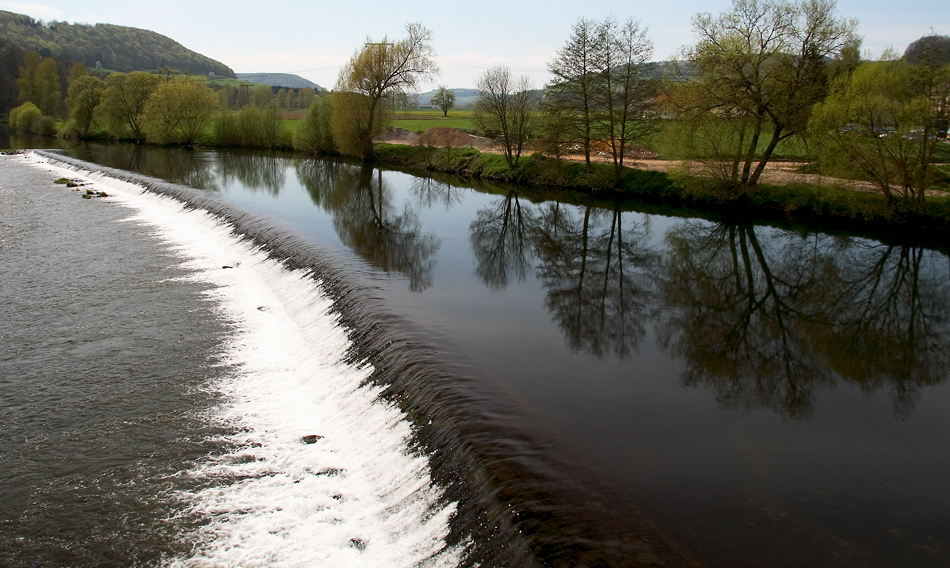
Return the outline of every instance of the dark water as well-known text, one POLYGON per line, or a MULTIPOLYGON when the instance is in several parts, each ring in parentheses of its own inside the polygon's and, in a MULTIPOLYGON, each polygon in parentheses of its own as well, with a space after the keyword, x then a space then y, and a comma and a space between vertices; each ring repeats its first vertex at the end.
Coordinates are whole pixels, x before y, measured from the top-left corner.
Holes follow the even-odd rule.
POLYGON ((3 221, 0 230, 0 468, 0 566, 122 566, 157 563, 161 558, 189 550, 178 534, 184 529, 165 520, 183 513, 175 492, 193 489, 199 484, 175 474, 186 464, 217 449, 209 440, 217 431, 200 417, 216 398, 203 387, 226 368, 208 355, 217 349, 227 329, 202 298, 207 286, 178 280, 186 274, 167 247, 119 220, 129 212, 84 201, 74 194, 67 200, 36 187, 35 179, 5 169, 0 194, 3 221))
POLYGON ((387 357, 375 379, 422 425, 420 437, 447 449, 433 453, 434 475, 447 485, 462 462, 466 484, 459 532, 473 532, 487 563, 532 563, 518 549, 548 566, 576 565, 841 566, 950 565, 950 452, 950 391, 946 382, 950 355, 950 262, 944 252, 859 239, 651 214, 617 203, 551 198, 528 189, 474 188, 351 164, 253 153, 163 151, 118 146, 70 150, 78 158, 197 187, 290 229, 330 251, 329 262, 369 292, 343 309, 370 313, 374 329, 355 335, 360 349, 387 357))

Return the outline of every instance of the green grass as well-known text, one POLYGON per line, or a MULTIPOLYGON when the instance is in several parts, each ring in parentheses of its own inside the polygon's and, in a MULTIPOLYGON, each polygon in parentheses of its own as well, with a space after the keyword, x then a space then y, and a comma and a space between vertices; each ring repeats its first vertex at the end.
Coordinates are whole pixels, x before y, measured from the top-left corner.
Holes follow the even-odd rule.
POLYGON ((473 132, 476 128, 472 119, 472 111, 449 111, 448 116, 444 118, 441 110, 419 109, 403 111, 398 111, 390 116, 390 124, 395 127, 403 128, 414 132, 421 133, 431 127, 448 127, 473 132))

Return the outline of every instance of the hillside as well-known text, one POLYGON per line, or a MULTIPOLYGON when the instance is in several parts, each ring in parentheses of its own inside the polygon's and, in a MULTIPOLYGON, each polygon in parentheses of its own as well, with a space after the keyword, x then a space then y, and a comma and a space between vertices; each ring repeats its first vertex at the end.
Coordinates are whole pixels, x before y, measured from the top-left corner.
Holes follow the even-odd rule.
POLYGON ((237 78, 248 81, 277 87, 294 88, 314 88, 320 91, 324 90, 321 86, 295 74, 277 73, 237 73, 237 78))
MULTIPOLYGON (((463 108, 472 104, 478 97, 479 91, 475 89, 470 89, 454 88, 448 90, 455 94, 455 100, 456 108, 463 108)), ((413 94, 416 98, 417 103, 421 106, 429 106, 431 98, 436 94, 437 90, 434 89, 427 92, 413 94)))
POLYGON ((212 74, 228 77, 235 77, 234 73, 228 66, 188 49, 171 39, 155 32, 134 28, 101 23, 94 25, 52 21, 45 23, 33 19, 29 16, 0 11, 0 35, 5 41, 23 51, 37 51, 41 56, 54 58, 64 63, 83 62, 91 69, 100 66, 105 69, 123 72, 138 70, 152 71, 165 66, 190 74, 212 74))

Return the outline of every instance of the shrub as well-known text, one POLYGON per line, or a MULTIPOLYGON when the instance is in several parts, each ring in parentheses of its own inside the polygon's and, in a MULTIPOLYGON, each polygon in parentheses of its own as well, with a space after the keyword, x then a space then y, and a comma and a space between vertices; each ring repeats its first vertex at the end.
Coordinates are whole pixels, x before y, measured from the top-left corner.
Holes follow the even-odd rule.
POLYGON ((31 102, 27 102, 11 111, 10 117, 10 126, 21 133, 34 133, 38 122, 42 116, 42 113, 38 107, 31 102))

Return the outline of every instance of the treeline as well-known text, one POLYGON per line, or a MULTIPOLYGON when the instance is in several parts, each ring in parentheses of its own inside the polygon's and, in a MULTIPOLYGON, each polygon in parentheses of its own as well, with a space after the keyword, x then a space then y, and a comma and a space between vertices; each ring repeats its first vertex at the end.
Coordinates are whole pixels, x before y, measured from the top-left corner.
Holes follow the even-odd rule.
POLYGON ((16 81, 20 104, 8 114, 9 125, 18 132, 46 135, 59 134, 68 137, 125 140, 166 144, 192 145, 201 142, 232 146, 257 147, 291 147, 293 134, 283 125, 286 111, 310 107, 316 95, 315 89, 289 89, 260 85, 221 85, 204 76, 191 76, 166 69, 157 74, 135 71, 128 73, 106 73, 100 70, 90 70, 81 62, 73 64, 65 80, 66 88, 63 93, 59 61, 30 51, 23 58, 16 81))

